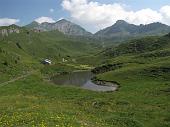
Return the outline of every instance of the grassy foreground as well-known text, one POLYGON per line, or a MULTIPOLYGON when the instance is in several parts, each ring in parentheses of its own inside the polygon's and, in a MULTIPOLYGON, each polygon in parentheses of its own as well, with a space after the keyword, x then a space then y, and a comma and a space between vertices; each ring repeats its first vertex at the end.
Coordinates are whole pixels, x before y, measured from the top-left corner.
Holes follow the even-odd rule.
POLYGON ((170 101, 169 91, 170 85, 170 80, 166 77, 169 77, 168 72, 164 77, 160 77, 156 78, 152 75, 153 76, 148 76, 147 70, 143 73, 138 73, 143 71, 143 67, 132 68, 124 67, 124 68, 98 75, 98 78, 117 81, 122 85, 117 92, 108 92, 104 93, 100 92, 94 92, 77 88, 67 87, 62 87, 54 85, 48 82, 43 80, 38 72, 27 77, 19 80, 15 82, 0 86, 0 126, 5 127, 12 127, 16 126, 27 127, 52 127, 56 126, 61 127, 170 127, 170 101))

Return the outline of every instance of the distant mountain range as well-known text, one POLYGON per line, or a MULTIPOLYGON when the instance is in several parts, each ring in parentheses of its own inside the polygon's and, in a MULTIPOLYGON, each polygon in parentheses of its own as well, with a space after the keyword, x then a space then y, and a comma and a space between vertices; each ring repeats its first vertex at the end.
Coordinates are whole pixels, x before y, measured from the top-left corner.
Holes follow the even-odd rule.
POLYGON ((102 30, 101 30, 94 34, 95 37, 98 38, 102 38, 104 40, 112 40, 110 41, 119 40, 124 40, 130 38, 146 36, 161 35, 166 34, 170 32, 170 26, 157 22, 158 23, 153 23, 145 25, 138 25, 130 24, 125 21, 121 20, 118 20, 115 24, 102 30))
MULTIPOLYGON (((138 25, 130 24, 123 20, 119 20, 113 25, 97 32, 94 34, 91 33, 86 30, 80 26, 67 20, 63 19, 61 20, 60 20, 55 23, 46 23, 48 22, 41 23, 41 24, 35 21, 25 26, 24 27, 24 28, 34 30, 39 32, 48 31, 52 31, 56 30, 63 33, 63 34, 78 38, 79 37, 86 39, 90 38, 102 42, 118 42, 123 41, 128 39, 144 37, 145 36, 151 36, 162 35, 166 34, 170 32, 170 26, 157 22, 158 23, 153 23, 145 25, 138 25)), ((1 35, 5 35, 9 34, 13 32, 19 32, 18 28, 15 25, 15 29, 6 30, 1 27, 0 32, 1 35)))
POLYGON ((67 35, 80 36, 92 36, 92 34, 80 26, 69 21, 64 19, 60 20, 55 23, 49 23, 45 22, 41 24, 38 23, 34 21, 32 23, 25 26, 27 28, 34 29, 42 31, 48 31, 57 30, 67 35))

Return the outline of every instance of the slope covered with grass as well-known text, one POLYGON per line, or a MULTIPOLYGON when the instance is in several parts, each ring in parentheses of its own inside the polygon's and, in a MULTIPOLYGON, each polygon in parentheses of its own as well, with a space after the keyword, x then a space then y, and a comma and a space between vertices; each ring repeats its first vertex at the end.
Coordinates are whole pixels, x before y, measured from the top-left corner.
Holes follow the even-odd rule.
POLYGON ((97 76, 98 79, 110 81, 116 81, 121 84, 117 92, 94 92, 72 87, 65 87, 54 85, 42 79, 41 74, 37 73, 12 83, 0 86, 0 100, 1 104, 0 109, 0 125, 3 126, 44 126, 48 127, 53 126, 59 126, 69 127, 71 126, 78 127, 82 126, 87 127, 126 127, 167 127, 170 125, 169 116, 170 118, 169 109, 170 105, 169 100, 170 99, 169 94, 170 82, 169 78, 170 74, 169 69, 169 59, 161 63, 162 59, 153 66, 154 60, 152 64, 144 65, 132 64, 125 67, 104 73, 97 76))
POLYGON ((40 32, 38 31, 28 30, 25 28, 20 27, 13 25, 6 27, 0 27, 0 30, 4 31, 0 34, 0 74, 1 72, 0 82, 4 81, 10 78, 14 78, 19 75, 27 73, 27 71, 29 71, 42 68, 41 61, 47 58, 52 60, 53 64, 60 63, 62 63, 64 59, 70 62, 75 61, 75 57, 91 54, 98 51, 100 47, 101 46, 94 43, 96 42, 89 41, 85 41, 78 39, 69 37, 65 35, 58 31, 40 32))
POLYGON ((133 126, 161 127, 165 126, 166 127, 170 126, 170 120, 169 122, 170 115, 169 111, 170 107, 169 98, 170 100, 170 53, 169 55, 170 50, 169 45, 170 47, 170 36, 167 35, 160 38, 153 37, 149 39, 146 38, 138 40, 130 41, 132 42, 122 44, 116 47, 109 51, 104 53, 108 55, 108 59, 105 64, 93 70, 94 72, 98 73, 97 78, 98 80, 115 81, 120 84, 119 91, 112 96, 116 96, 116 100, 124 100, 118 104, 123 106, 118 108, 120 112, 124 112, 123 117, 127 116, 124 114, 132 114, 127 117, 136 121, 139 125, 136 124, 130 125, 130 120, 127 120, 126 125, 120 120, 120 125, 115 122, 114 117, 110 120, 111 126, 133 126))
POLYGON ((42 127, 51 127, 55 126, 62 127, 132 127, 170 127, 170 102, 169 104, 170 96, 170 36, 168 35, 161 37, 150 37, 131 41, 98 53, 98 47, 93 44, 86 43, 65 37, 65 36, 58 32, 53 31, 49 32, 37 33, 23 29, 23 31, 19 34, 14 33, 5 38, 1 38, 0 46, 0 57, 1 61, 0 66, 0 71, 1 75, 0 80, 0 126, 20 126, 29 127, 33 126, 42 127), (120 85, 117 91, 113 92, 97 92, 85 90, 75 87, 60 86, 60 84, 56 85, 48 81, 44 74, 48 74, 49 77, 51 73, 57 72, 72 71, 81 68, 79 64, 83 64, 91 66, 96 66, 95 70, 96 74, 96 79, 110 81, 117 81, 120 85), (48 57, 54 60, 56 64, 49 66, 44 66, 40 64, 39 60, 44 57, 48 57), (62 57, 67 57, 76 59, 76 61, 69 61, 65 64, 58 62, 62 57), (25 76, 20 76, 21 72, 25 76))

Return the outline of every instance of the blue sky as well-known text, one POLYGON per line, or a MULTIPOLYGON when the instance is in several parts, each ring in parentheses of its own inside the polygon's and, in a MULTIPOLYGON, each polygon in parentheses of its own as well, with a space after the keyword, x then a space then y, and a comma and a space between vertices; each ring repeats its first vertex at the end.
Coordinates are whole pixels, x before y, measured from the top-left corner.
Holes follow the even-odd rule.
POLYGON ((25 24, 29 23, 35 19, 42 16, 46 16, 51 17, 55 19, 57 19, 61 17, 67 17, 67 16, 66 12, 64 12, 60 4, 61 4, 61 0, 0 0, 0 18, 13 18, 20 19, 20 24, 25 24), (52 7, 54 9, 54 13, 52 13, 49 11, 52 7))
POLYGON ((170 0, 96 0, 101 3, 107 3, 105 4, 112 3, 116 3, 114 2, 119 3, 123 3, 130 6, 135 10, 146 8, 158 9, 163 6, 166 5, 170 4, 170 0))
POLYGON ((122 19, 135 24, 141 24, 139 23, 146 24, 152 22, 158 21, 162 22, 166 24, 170 21, 170 8, 170 0, 0 0, 0 25, 7 21, 2 19, 18 19, 17 24, 19 25, 23 25, 27 24, 40 17, 49 17, 56 21, 61 18, 65 18, 70 20, 76 23, 81 25, 92 32, 98 31, 97 30, 108 26, 116 22, 116 20, 122 19), (144 16, 145 20, 141 19, 139 15, 144 16), (101 8, 97 11, 92 11, 97 9, 98 7, 101 8), (50 9, 53 9, 54 11, 50 13, 50 9), (116 14, 112 14, 111 15, 110 11, 114 11, 112 12, 116 14), (122 14, 120 15, 115 15, 118 13, 122 14), (146 8, 148 10, 142 10, 146 8), (101 10, 107 10, 105 11, 99 11, 101 10), (95 17, 89 17, 92 15, 95 17), (129 14, 129 17, 125 16, 129 14), (100 18, 103 16, 105 18, 100 18))

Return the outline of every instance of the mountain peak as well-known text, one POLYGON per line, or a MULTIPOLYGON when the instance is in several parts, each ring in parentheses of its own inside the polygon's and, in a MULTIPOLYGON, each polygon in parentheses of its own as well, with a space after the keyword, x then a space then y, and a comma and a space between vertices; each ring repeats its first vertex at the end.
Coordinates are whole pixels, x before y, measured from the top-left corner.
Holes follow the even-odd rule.
POLYGON ((13 24, 8 27, 20 28, 18 25, 14 24, 13 24))
POLYGON ((27 28, 36 29, 44 31, 48 31, 57 30, 67 35, 80 36, 91 36, 91 33, 87 31, 83 28, 80 26, 65 19, 62 19, 54 23, 48 23, 46 22, 39 24, 36 22, 35 21, 28 25, 26 25, 27 28))
POLYGON ((95 35, 95 36, 100 37, 106 38, 112 40, 117 40, 115 39, 121 40, 119 39, 123 40, 127 39, 131 37, 139 37, 143 36, 162 35, 167 33, 170 32, 170 26, 157 22, 144 25, 143 24, 139 25, 137 25, 131 24, 123 20, 118 20, 115 24, 102 30, 98 31, 95 35))
POLYGON ((128 24, 126 21, 122 20, 117 20, 115 24, 116 25, 128 24))
POLYGON ((29 28, 33 29, 31 28, 37 28, 40 24, 38 22, 34 21, 24 27, 29 28))
POLYGON ((34 21, 29 24, 40 24, 36 21, 34 21))
POLYGON ((63 18, 58 21, 64 21, 68 22, 68 20, 67 20, 63 18))
POLYGON ((71 22, 65 19, 62 19, 56 22, 57 23, 71 23, 71 22))

